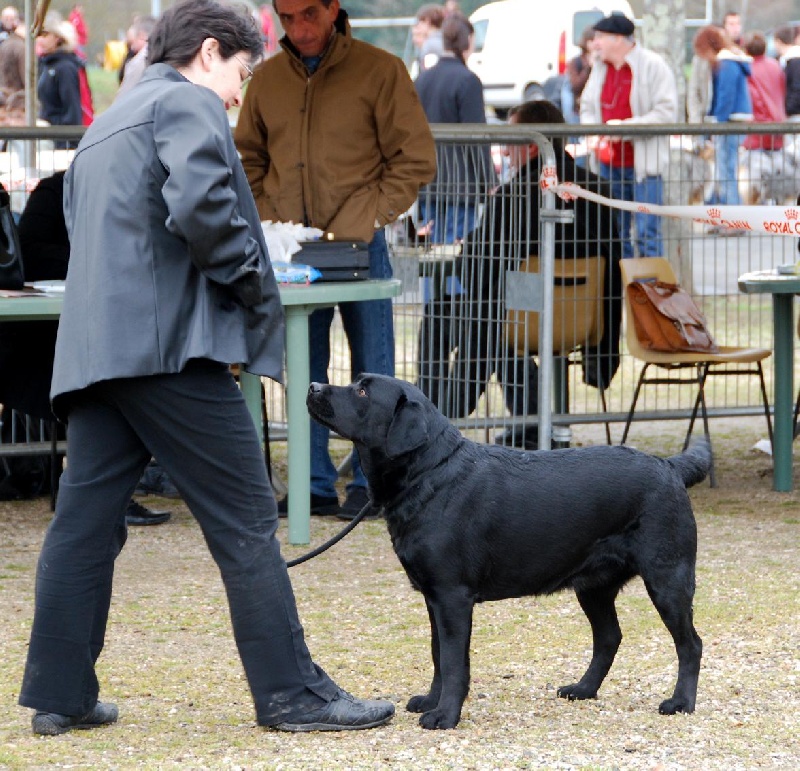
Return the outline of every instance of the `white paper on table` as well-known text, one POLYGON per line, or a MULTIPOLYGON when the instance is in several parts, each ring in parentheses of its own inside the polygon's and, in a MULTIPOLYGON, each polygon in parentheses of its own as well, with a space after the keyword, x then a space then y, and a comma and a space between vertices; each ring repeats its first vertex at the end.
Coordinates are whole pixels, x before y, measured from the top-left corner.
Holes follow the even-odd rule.
POLYGON ((302 242, 317 240, 324 234, 321 229, 304 226, 291 222, 275 222, 267 220, 261 223, 271 260, 277 262, 291 262, 291 256, 301 250, 302 242))

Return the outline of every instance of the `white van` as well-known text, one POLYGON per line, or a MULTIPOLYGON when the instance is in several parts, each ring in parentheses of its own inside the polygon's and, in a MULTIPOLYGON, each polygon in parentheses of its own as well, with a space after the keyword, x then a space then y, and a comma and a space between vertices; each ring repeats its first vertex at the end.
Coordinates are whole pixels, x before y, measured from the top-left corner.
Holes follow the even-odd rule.
POLYGON ((585 28, 592 26, 601 18, 616 10, 635 19, 628 0, 552 0, 552 4, 538 0, 500 0, 480 7, 469 18, 475 29, 475 49, 468 61, 468 66, 482 81, 486 105, 502 112, 524 101, 544 96, 543 85, 549 78, 565 74, 567 63, 581 51, 577 45, 585 28))

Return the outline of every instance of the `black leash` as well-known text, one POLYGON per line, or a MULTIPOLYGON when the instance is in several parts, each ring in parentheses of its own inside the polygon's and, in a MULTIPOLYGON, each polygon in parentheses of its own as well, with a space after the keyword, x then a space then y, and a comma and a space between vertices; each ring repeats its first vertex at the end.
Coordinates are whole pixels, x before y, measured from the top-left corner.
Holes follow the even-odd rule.
POLYGON ((348 534, 367 516, 372 506, 371 500, 368 502, 351 522, 338 533, 323 544, 302 556, 290 561, 286 563, 288 568, 301 564, 319 555, 327 550, 344 538, 348 534))

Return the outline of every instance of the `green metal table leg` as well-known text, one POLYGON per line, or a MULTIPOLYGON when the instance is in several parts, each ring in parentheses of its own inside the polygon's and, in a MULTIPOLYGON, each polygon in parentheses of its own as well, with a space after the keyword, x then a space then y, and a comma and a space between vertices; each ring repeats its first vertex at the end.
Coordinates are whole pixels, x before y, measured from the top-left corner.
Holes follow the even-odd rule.
POLYGON ((305 398, 310 379, 308 318, 314 307, 297 305, 285 307, 286 319, 286 378, 288 465, 288 538, 290 544, 308 544, 310 540, 310 498, 309 491, 310 469, 310 418, 306 407, 305 398))
POLYGON ((260 444, 263 445, 264 440, 261 405, 261 393, 262 387, 260 377, 240 370, 240 387, 257 432, 260 444))
POLYGON ((773 488, 777 491, 789 491, 793 490, 792 449, 792 426, 794 391, 793 379, 794 335, 793 312, 793 294, 774 293, 773 298, 774 351, 774 436, 773 459, 774 471, 773 488))

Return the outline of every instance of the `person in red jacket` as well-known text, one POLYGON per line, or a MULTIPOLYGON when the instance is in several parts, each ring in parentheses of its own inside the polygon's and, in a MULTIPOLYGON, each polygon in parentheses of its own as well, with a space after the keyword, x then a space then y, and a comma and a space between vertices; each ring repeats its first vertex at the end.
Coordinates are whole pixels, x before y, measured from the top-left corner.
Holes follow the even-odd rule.
MULTIPOLYGON (((787 197, 783 189, 787 183, 793 185, 794 170, 786 166, 792 162, 783 154, 784 137, 780 134, 749 134, 743 144, 746 151, 743 162, 750 184, 750 203, 775 201, 787 197)), ((783 69, 775 59, 766 55, 766 40, 763 34, 755 32, 748 35, 744 42, 745 51, 752 58, 750 75, 747 80, 752 106, 754 121, 762 123, 777 123, 786 121, 786 78, 783 69)))
MULTIPOLYGON (((752 57, 750 76, 747 81, 752 103, 754 122, 784 122, 787 118, 785 106, 786 88, 786 79, 785 74, 779 63, 771 57, 766 56, 766 40, 763 34, 754 31, 745 39, 745 52, 752 57)), ((783 146, 783 135, 749 135, 743 145, 748 149, 780 150, 783 146)))
POLYGON ((75 4, 72 9, 68 17, 68 21, 73 25, 76 35, 76 51, 85 59, 85 54, 83 50, 87 44, 89 35, 88 29, 83 12, 83 6, 79 4, 75 4))
MULTIPOLYGON (((68 21, 72 24, 75 34, 75 41, 74 52, 86 65, 87 60, 85 47, 88 42, 89 33, 83 12, 83 6, 75 3, 68 17, 68 21)), ((87 126, 91 125, 94 117, 93 96, 85 67, 79 71, 79 80, 81 100, 82 120, 82 125, 87 126)))

